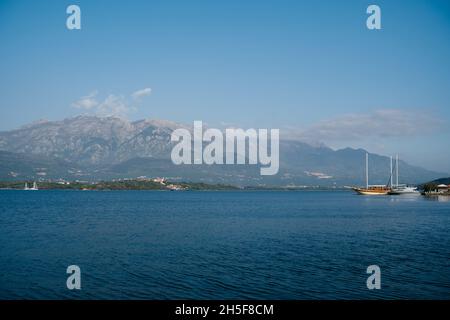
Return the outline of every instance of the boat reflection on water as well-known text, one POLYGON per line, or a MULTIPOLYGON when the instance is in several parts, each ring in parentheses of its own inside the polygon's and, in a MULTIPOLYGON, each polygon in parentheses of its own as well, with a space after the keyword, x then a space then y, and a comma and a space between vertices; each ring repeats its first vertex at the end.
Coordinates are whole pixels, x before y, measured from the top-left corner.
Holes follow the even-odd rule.
POLYGON ((423 197, 418 192, 416 193, 405 193, 400 195, 402 196, 394 196, 390 197, 390 202, 414 202, 421 201, 423 197))
POLYGON ((427 196, 422 197, 426 200, 430 201, 445 202, 450 202, 450 196, 446 195, 430 195, 428 196, 427 196))

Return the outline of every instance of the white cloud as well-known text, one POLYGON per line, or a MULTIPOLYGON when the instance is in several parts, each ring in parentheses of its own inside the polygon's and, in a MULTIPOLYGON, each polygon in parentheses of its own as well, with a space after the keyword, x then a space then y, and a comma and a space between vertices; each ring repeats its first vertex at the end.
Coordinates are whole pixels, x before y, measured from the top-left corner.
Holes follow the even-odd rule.
POLYGON ((97 110, 97 114, 103 116, 120 116, 124 117, 131 112, 136 110, 136 108, 127 104, 127 103, 123 96, 118 96, 111 94, 106 97, 104 101, 98 105, 97 110))
POLYGON ((151 88, 143 88, 145 89, 138 90, 131 94, 132 98, 136 100, 141 98, 145 96, 147 96, 151 94, 152 90, 151 88))
POLYGON ((321 121, 302 131, 293 133, 295 137, 308 141, 320 141, 324 142, 337 141, 356 141, 365 140, 369 138, 379 138, 406 137, 431 133, 441 128, 443 123, 440 119, 434 117, 426 112, 412 111, 407 111, 395 109, 382 109, 366 114, 349 114, 335 118, 321 121))
POLYGON ((145 89, 138 90, 132 93, 128 98, 122 95, 110 94, 102 100, 97 100, 98 91, 96 90, 88 95, 82 97, 73 103, 72 106, 79 109, 83 109, 91 113, 102 116, 117 116, 124 117, 133 112, 137 111, 139 103, 142 97, 151 94, 151 88, 143 88, 145 89))
POLYGON ((72 104, 75 108, 83 109, 88 110, 93 109, 93 108, 98 106, 99 103, 98 102, 95 97, 98 93, 97 91, 93 91, 93 92, 86 96, 81 97, 81 98, 72 104))

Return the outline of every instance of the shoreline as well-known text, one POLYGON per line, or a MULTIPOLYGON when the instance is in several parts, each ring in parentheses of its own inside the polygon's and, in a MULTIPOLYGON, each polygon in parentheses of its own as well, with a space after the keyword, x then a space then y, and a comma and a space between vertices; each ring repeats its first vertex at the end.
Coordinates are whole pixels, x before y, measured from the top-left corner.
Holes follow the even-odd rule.
MULTIPOLYGON (((219 184, 198 183, 190 182, 177 182, 165 181, 164 183, 151 181, 135 180, 108 181, 88 182, 73 181, 67 182, 38 181, 38 190, 63 190, 86 191, 123 191, 132 190, 155 191, 292 191, 340 191, 350 191, 350 189, 343 187, 304 186, 295 187, 289 186, 239 186, 219 184)), ((31 183, 27 180, 21 181, 0 181, 0 190, 31 191, 24 189, 25 183, 31 183)))
MULTIPOLYGON (((28 191, 49 190, 95 191, 243 191, 247 192, 251 191, 306 192, 345 192, 352 191, 350 187, 342 186, 327 187, 325 186, 300 186, 296 187, 292 186, 239 186, 219 184, 212 184, 195 182, 174 182, 165 180, 141 179, 125 179, 114 181, 99 181, 95 182, 79 181, 38 181, 38 190, 29 189, 25 189, 25 184, 30 185, 30 181, 26 180, 20 181, 0 181, 0 190, 28 191)), ((422 190, 421 195, 427 197, 446 196, 450 196, 450 192, 423 192, 422 190)))

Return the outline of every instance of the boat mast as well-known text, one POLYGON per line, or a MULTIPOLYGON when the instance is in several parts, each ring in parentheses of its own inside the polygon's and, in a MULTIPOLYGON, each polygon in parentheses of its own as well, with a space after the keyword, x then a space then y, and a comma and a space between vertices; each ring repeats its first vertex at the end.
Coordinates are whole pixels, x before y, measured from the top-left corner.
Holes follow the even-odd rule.
POLYGON ((393 180, 392 182, 393 176, 393 158, 394 157, 390 156, 390 180, 389 178, 390 184, 389 182, 390 186, 391 188, 393 185, 393 180))
POLYGON ((398 187, 398 182, 399 184, 398 179, 399 175, 398 168, 398 153, 396 156, 396 187, 398 187))
POLYGON ((366 186, 367 190, 369 186, 369 182, 368 167, 368 152, 366 152, 366 186))

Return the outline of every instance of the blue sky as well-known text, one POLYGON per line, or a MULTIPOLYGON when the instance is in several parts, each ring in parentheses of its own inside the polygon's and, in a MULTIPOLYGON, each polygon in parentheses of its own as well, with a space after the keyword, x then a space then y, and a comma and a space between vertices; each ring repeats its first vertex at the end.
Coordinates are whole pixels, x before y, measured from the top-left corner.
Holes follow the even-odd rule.
POLYGON ((262 1, 131 1, 10 1, 0 0, 0 130, 8 130, 41 118, 56 120, 82 113, 95 113, 101 110, 119 112, 131 119, 156 118, 190 123, 194 120, 202 120, 213 126, 230 125, 245 127, 279 128, 288 135, 320 140, 333 147, 361 147, 386 155, 398 152, 405 161, 429 168, 450 172, 450 105, 450 3, 446 1, 262 1), (379 4, 382 14, 382 30, 371 31, 366 28, 366 7, 371 4, 379 4), (79 4, 82 14, 82 29, 70 31, 66 27, 66 7, 71 4, 79 4), (92 102, 92 108, 83 108, 86 99, 92 102), (136 98, 131 94, 149 88, 136 98))

